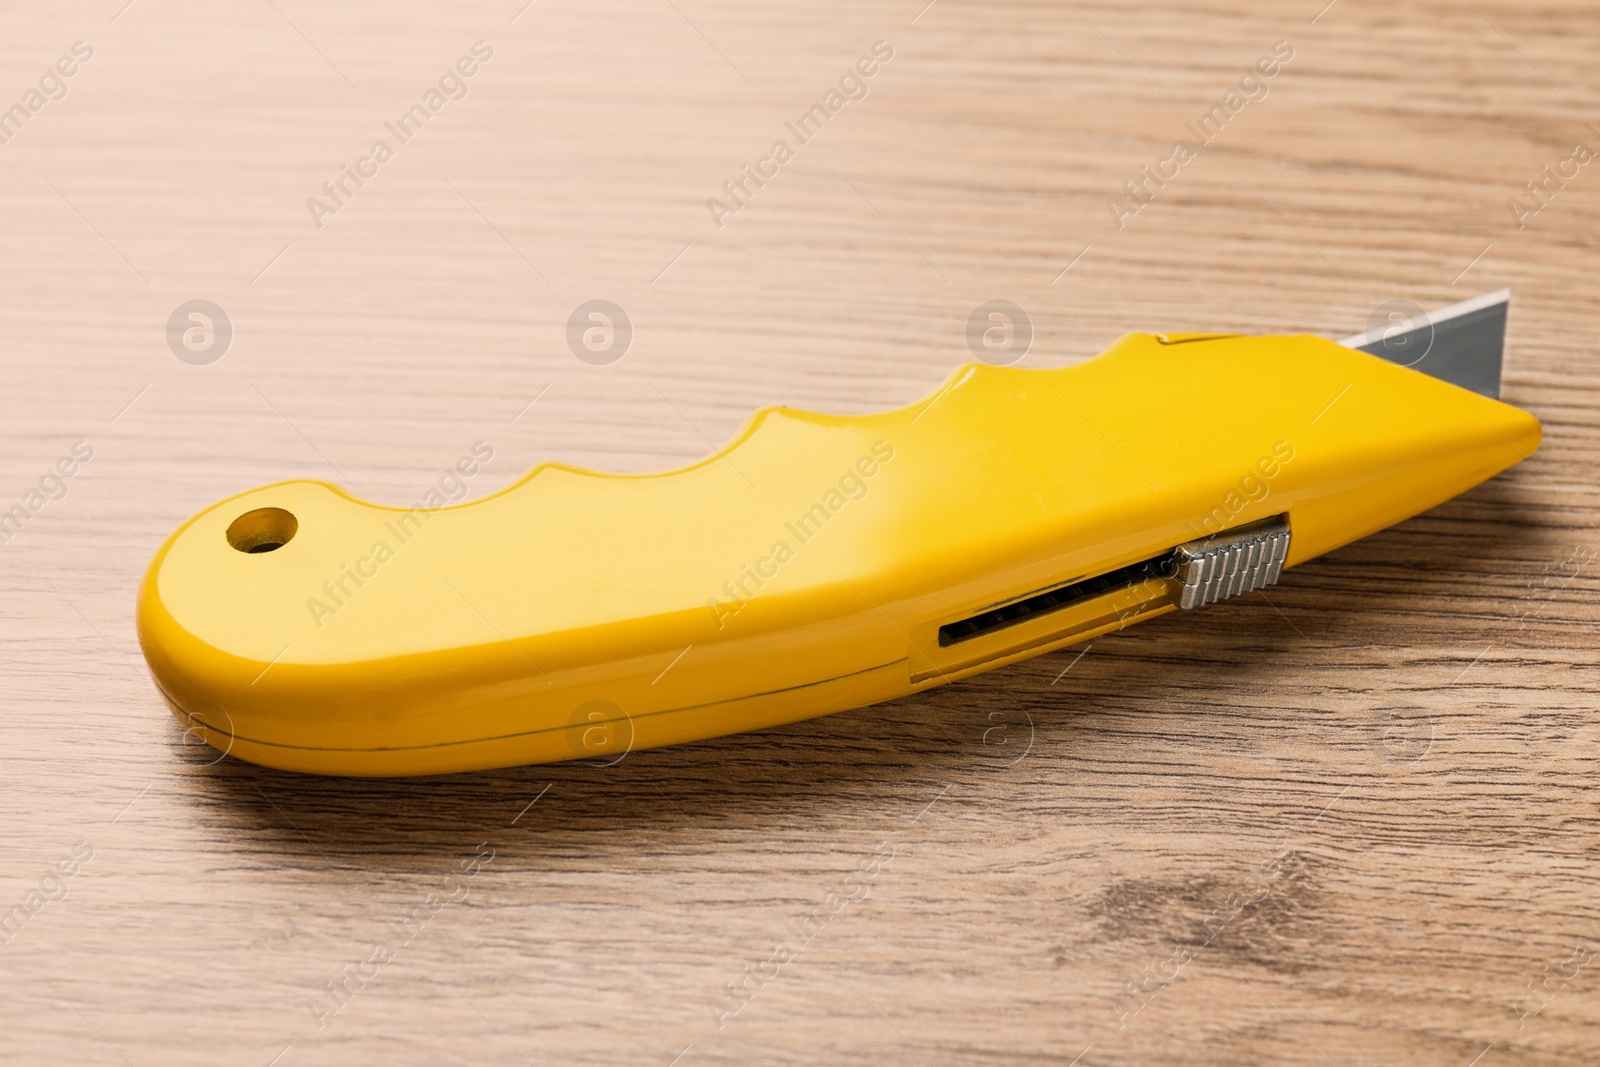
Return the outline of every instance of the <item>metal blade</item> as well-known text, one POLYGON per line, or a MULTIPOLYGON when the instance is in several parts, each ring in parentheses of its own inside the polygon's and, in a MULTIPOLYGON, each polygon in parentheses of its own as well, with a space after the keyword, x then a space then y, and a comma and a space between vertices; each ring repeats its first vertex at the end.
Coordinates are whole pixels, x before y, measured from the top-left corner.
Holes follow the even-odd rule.
POLYGON ((1397 300, 1382 305, 1374 312, 1368 331, 1340 340, 1338 344, 1370 353, 1493 398, 1499 398, 1505 335, 1510 289, 1502 289, 1427 313, 1409 302, 1397 300))

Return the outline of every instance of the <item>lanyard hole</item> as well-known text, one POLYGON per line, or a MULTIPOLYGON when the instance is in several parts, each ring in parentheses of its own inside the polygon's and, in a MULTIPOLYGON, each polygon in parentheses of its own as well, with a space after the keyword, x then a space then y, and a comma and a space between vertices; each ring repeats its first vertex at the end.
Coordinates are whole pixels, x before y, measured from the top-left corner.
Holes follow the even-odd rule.
POLYGON ((262 508, 250 511, 238 517, 227 529, 226 536, 230 545, 238 551, 252 554, 274 551, 290 541, 298 531, 298 521, 292 513, 278 508, 262 508))

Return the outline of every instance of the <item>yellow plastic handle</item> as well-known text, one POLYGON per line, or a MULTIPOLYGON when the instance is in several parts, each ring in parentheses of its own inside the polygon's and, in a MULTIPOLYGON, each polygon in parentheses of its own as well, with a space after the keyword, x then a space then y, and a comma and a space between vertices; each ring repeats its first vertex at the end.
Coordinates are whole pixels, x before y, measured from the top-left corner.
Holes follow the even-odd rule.
POLYGON ((431 511, 374 506, 323 482, 289 481, 239 494, 189 519, 155 555, 139 595, 139 635, 154 678, 180 718, 216 746, 253 762, 305 772, 360 775, 425 774, 599 756, 773 725, 881 701, 1086 638, 1172 608, 1167 582, 1142 582, 957 641, 949 628, 997 607, 1147 559, 1186 541, 1279 514, 1291 523, 1290 566, 1429 508, 1513 464, 1538 447, 1539 423, 1520 410, 1315 337, 1132 336, 1090 362, 1051 371, 963 365, 930 397, 899 410, 856 418, 765 408, 719 453, 680 471, 633 477, 543 465, 494 497, 431 511))

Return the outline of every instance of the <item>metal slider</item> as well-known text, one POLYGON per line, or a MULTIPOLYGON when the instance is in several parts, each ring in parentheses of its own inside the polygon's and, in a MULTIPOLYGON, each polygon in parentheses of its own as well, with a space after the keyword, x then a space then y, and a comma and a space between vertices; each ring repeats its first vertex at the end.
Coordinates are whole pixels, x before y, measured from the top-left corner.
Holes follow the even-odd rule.
POLYGON ((1180 585, 1179 608, 1192 609, 1277 583, 1286 559, 1291 533, 1285 517, 1279 516, 1181 545, 1173 550, 1180 585))

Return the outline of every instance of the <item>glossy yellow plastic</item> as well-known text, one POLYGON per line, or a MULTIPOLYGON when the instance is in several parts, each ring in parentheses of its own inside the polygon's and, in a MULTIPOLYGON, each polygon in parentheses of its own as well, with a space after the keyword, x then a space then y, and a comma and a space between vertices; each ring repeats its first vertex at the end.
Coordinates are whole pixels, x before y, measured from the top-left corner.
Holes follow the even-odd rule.
POLYGON ((182 721, 215 746, 254 763, 303 772, 349 775, 431 774, 585 757, 617 758, 627 751, 724 735, 868 705, 1070 644, 1173 608, 1170 583, 1151 580, 966 641, 941 645, 939 627, 1056 586, 1155 556, 1181 543, 1270 516, 1288 515, 1291 567, 1443 502, 1531 454, 1541 438, 1537 420, 1513 407, 1316 337, 1219 337, 1131 334, 1096 359, 1054 371, 961 365, 932 396, 895 411, 855 417, 763 408, 718 454, 675 472, 627 477, 547 464, 498 494, 460 506, 411 511, 366 503, 325 482, 287 481, 234 496, 189 519, 155 555, 139 593, 138 632, 155 680, 182 721))

